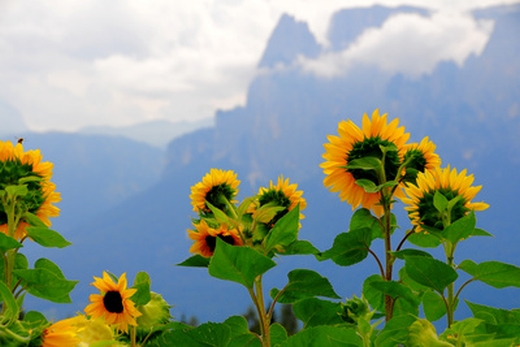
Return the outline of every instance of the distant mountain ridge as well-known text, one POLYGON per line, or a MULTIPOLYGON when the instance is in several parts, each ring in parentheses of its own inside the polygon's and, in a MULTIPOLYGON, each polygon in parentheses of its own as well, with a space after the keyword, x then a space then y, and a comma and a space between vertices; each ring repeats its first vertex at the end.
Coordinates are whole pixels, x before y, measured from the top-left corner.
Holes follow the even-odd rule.
MULTIPOLYGON (((362 114, 378 108, 393 118, 398 117, 416 142, 427 135, 436 143, 444 164, 451 164, 460 169, 467 167, 476 177, 475 184, 485 185, 478 198, 491 204, 491 209, 479 215, 479 225, 496 235, 495 239, 467 241, 473 248, 461 249, 460 260, 469 255, 477 261, 495 259, 518 264, 517 249, 520 239, 515 221, 510 219, 520 202, 520 183, 509 176, 520 169, 520 109, 516 108, 520 91, 520 42, 515 38, 520 26, 520 5, 478 11, 478 17, 495 19, 494 31, 483 53, 470 58, 463 67, 447 62, 439 64, 432 73, 411 81, 401 74, 391 75, 368 66, 358 67, 345 76, 323 79, 287 65, 300 54, 312 57, 326 49, 316 44, 306 25, 284 15, 275 29, 259 65, 262 69, 249 88, 246 106, 216 113, 215 127, 202 129, 180 136, 169 143, 164 159, 164 170, 156 183, 85 223, 72 227, 69 236, 74 245, 51 256, 71 278, 82 280, 73 294, 74 305, 63 310, 81 310, 91 290, 87 284, 105 268, 115 273, 128 272, 130 279, 136 271, 147 270, 152 278, 152 289, 163 294, 174 306, 174 316, 195 314, 202 320, 219 320, 231 314, 241 314, 249 300, 240 287, 211 278, 201 269, 186 269, 172 266, 188 257, 190 242, 186 235, 192 213, 189 198, 190 188, 212 167, 235 170, 241 181, 240 196, 254 194, 260 185, 266 185, 281 174, 298 184, 308 202, 300 237, 311 240, 319 249, 329 248, 336 233, 346 231, 351 209, 323 187, 323 175, 319 166, 327 134, 336 134, 338 121, 349 117, 359 124, 362 114), (294 45, 285 46, 293 34, 297 36, 294 45), (479 247, 486 247, 486 252, 474 252, 479 247), (286 68, 275 68, 280 61, 286 68)), ((318 263, 311 257, 279 258, 281 264, 267 280, 266 286, 282 286, 286 280, 286 270, 295 267, 310 267, 329 277, 340 295, 349 296, 360 291, 361 281, 367 274, 376 272, 376 266, 370 260, 349 268, 341 268, 329 263, 318 263)), ((376 7, 371 15, 371 9, 364 9, 359 17, 354 9, 337 12, 330 40, 338 50, 353 39, 349 33, 339 34, 347 25, 341 25, 340 18, 359 18, 376 18, 348 29, 358 33, 382 22, 385 14, 395 10, 376 7)), ((506 307, 520 307, 519 293, 505 289, 495 296, 496 290, 477 287, 468 291, 470 301, 506 307)), ((399 219, 406 226, 407 219, 399 219)))

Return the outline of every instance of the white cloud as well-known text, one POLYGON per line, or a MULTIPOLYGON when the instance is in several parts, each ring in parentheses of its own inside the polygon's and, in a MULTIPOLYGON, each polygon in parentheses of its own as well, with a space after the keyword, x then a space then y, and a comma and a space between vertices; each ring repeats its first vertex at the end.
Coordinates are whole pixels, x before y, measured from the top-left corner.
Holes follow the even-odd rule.
POLYGON ((403 13, 390 17, 381 27, 368 29, 360 35, 354 43, 341 52, 329 52, 314 60, 300 59, 300 63, 305 70, 324 77, 332 77, 348 73, 349 69, 360 64, 368 64, 390 73, 402 73, 408 76, 413 77, 431 73, 440 61, 452 61, 461 67, 470 55, 480 55, 487 44, 493 28, 493 22, 488 20, 476 20, 467 14, 458 12, 440 11, 427 17, 412 13, 403 13))
MULTIPOLYGON (((1 0, 0 5, 0 98, 18 110, 33 130, 74 130, 85 125, 126 125, 153 119, 194 120, 213 116, 216 108, 229 108, 245 102, 248 84, 256 73, 256 67, 270 35, 282 13, 288 13, 307 23, 319 41, 325 44, 328 22, 332 13, 346 4, 344 0, 311 1, 301 0, 204 0, 182 1, 158 0, 149 1, 133 0, 65 0, 29 1, 1 0)), ((306 63, 318 72, 321 62, 329 60, 327 66, 334 69, 329 75, 344 71, 345 61, 358 61, 369 51, 370 62, 389 70, 398 68, 376 57, 385 46, 380 43, 383 37, 396 41, 403 29, 396 20, 386 24, 393 34, 378 32, 367 33, 355 50, 344 52, 345 56, 325 56, 319 61, 306 63)), ((452 18, 465 22, 451 28, 464 37, 461 45, 452 42, 456 55, 451 56, 448 52, 437 52, 437 59, 454 59, 462 62, 469 52, 477 52, 486 28, 484 24, 467 18, 452 18)), ((418 21, 417 26, 433 31, 436 24, 448 29, 450 24, 439 19, 430 19, 432 26, 420 19, 408 18, 409 22, 418 21)), ((348 2, 348 7, 373 5, 375 0, 353 0, 348 2)), ((444 6, 469 3, 465 0, 433 2, 444 6)), ((429 7, 430 1, 411 0, 406 2, 429 7)), ((391 6, 401 4, 403 0, 381 0, 391 6)), ((392 59, 404 59, 410 57, 395 51, 392 59)), ((475 0, 474 5, 503 0, 475 0)), ((425 67, 414 67, 415 71, 425 67)))

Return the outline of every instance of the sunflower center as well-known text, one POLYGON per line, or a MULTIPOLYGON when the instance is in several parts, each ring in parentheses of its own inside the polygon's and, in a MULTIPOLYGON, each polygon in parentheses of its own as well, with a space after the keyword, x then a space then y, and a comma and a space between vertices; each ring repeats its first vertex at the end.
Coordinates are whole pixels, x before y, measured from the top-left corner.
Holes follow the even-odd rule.
MULTIPOLYGON (((440 230, 444 229, 441 213, 436 209, 433 202, 435 190, 425 194, 424 195, 417 204, 421 222, 427 226, 433 227, 440 230)), ((450 219, 452 223, 457 220, 465 216, 469 210, 465 205, 465 199, 460 199, 455 204, 451 210, 451 214, 450 219)), ((458 192, 450 189, 440 188, 438 191, 442 194, 449 200, 451 200, 459 195, 458 192)))
POLYGON ((217 236, 219 238, 228 244, 233 245, 235 245, 235 239, 230 235, 223 235, 211 236, 209 235, 205 237, 205 241, 208 247, 210 248, 211 252, 214 252, 216 245, 216 240, 217 236))
MULTIPOLYGON (((8 185, 17 185, 20 178, 29 177, 41 177, 32 171, 33 168, 31 164, 22 164, 18 159, 12 160, 10 159, 3 162, 0 161, 0 190, 4 190, 8 185)), ((19 203, 22 209, 35 214, 45 200, 43 196, 41 182, 37 181, 30 181, 25 183, 28 189, 28 193, 22 197, 19 203)), ((5 212, 4 206, 0 203, 0 225, 7 223, 7 216, 5 212)))
POLYGON ((121 295, 119 291, 108 291, 103 298, 103 302, 104 306, 108 312, 113 313, 122 313, 124 309, 123 304, 123 300, 121 295))
MULTIPOLYGON (((378 135, 377 137, 366 138, 362 141, 354 143, 353 147, 347 154, 347 163, 354 160, 369 157, 374 157, 380 159, 384 156, 380 146, 384 147, 394 145, 390 141, 381 139, 378 135)), ((397 150, 391 150, 386 152, 384 164, 386 178, 390 180, 395 178, 400 164, 399 156, 397 150)), ((367 179, 373 182, 377 185, 382 184, 378 180, 377 174, 373 170, 353 169, 347 169, 354 177, 356 179, 367 179)))
POLYGON ((223 183, 212 187, 206 194, 205 198, 209 203, 218 208, 222 210, 226 210, 227 206, 224 200, 224 198, 231 201, 236 191, 229 185, 225 183, 223 183))

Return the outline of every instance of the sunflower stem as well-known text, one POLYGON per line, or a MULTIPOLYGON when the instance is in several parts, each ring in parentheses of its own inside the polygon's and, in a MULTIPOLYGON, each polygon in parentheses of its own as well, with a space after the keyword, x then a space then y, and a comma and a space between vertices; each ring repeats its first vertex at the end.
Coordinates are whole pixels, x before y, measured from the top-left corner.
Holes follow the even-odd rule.
MULTIPOLYGON (((456 304, 457 296, 454 295, 454 281, 447 286, 447 299, 448 303, 447 312, 447 327, 450 328, 454 321, 454 313, 456 304)), ((453 268, 455 268, 454 262, 454 258, 455 244, 453 244, 448 240, 444 246, 447 259, 447 264, 453 268)))
POLYGON ((137 326, 132 326, 130 331, 131 347, 137 347, 136 338, 136 332, 137 326))
POLYGON ((270 325, 270 318, 271 313, 266 313, 262 287, 262 278, 263 277, 259 276, 255 278, 254 289, 249 289, 250 294, 253 301, 257 310, 260 326, 260 338, 262 347, 270 347, 270 333, 269 329, 270 325))

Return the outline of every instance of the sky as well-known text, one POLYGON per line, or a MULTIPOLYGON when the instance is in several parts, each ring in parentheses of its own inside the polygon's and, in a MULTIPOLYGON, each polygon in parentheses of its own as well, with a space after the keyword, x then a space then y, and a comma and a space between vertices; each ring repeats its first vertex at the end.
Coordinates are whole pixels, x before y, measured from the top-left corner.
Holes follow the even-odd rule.
POLYGON ((248 85, 258 72, 257 67, 268 40, 282 14, 287 13, 308 24, 312 33, 323 46, 327 46, 327 31, 331 15, 339 9, 379 4, 393 7, 404 4, 423 7, 433 10, 428 18, 413 14, 402 14, 388 19, 381 28, 373 28, 363 33, 354 44, 341 52, 326 53, 314 60, 301 58, 294 62, 304 70, 322 78, 332 78, 345 73, 359 62, 373 64, 386 71, 403 73, 413 78, 429 73, 440 61, 451 60, 460 65, 472 54, 477 55, 482 52, 493 29, 493 23, 488 20, 475 20, 468 10, 494 5, 517 3, 519 0, 380 0, 176 0, 45 0, 0 0, 0 102, 17 110, 31 131, 74 131, 87 126, 126 126, 154 120, 193 121, 212 118, 218 109, 229 109, 246 103, 248 85))

